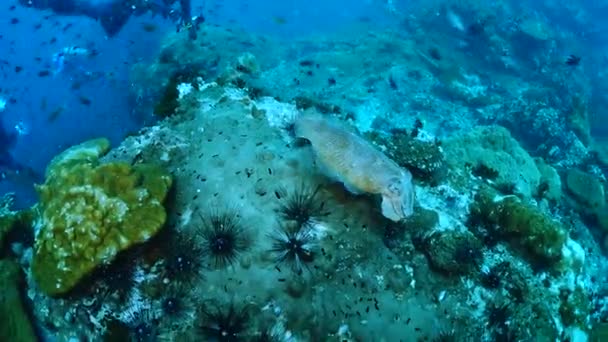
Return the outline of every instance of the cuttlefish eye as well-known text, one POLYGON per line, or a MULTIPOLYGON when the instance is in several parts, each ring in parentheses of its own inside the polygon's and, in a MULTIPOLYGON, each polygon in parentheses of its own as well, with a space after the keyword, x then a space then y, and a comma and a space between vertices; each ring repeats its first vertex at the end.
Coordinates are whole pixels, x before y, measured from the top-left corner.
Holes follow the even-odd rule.
POLYGON ((388 192, 392 195, 397 196, 401 196, 402 186, 400 179, 396 178, 392 178, 387 188, 388 192))

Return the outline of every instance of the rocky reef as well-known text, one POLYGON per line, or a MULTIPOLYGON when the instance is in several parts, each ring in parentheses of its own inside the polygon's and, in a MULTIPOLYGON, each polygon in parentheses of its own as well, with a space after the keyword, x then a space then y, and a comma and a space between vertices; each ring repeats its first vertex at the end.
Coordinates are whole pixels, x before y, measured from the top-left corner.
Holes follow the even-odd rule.
MULTIPOLYGON (((540 176, 533 159, 522 150, 501 141, 512 139, 500 128, 493 129, 501 143, 486 144, 485 134, 472 133, 466 141, 459 137, 445 144, 444 177, 431 184, 418 180, 415 215, 400 223, 385 219, 374 196, 352 194, 316 167, 310 146, 287 135, 284 127, 270 124, 287 121, 302 114, 278 102, 261 110, 244 90, 201 80, 197 88, 183 97, 180 112, 132 136, 110 151, 105 140, 95 140, 67 150, 51 163, 45 184, 41 185, 40 219, 31 267, 30 294, 39 324, 61 339, 127 336, 135 341, 148 336, 173 339, 214 338, 223 334, 245 340, 270 336, 279 340, 321 340, 334 336, 348 340, 369 340, 379 333, 389 338, 407 335, 432 338, 458 330, 458 338, 491 338, 507 333, 525 340, 535 331, 542 331, 548 336, 558 336, 568 329, 589 330, 592 282, 582 271, 591 260, 565 229, 529 202, 534 191, 528 186, 520 199, 511 194, 498 201, 502 188, 461 165, 481 161, 507 176, 514 153, 534 171, 534 183, 538 188, 540 176), (51 228, 68 225, 65 216, 85 218, 88 211, 99 219, 78 227, 122 227, 115 238, 92 241, 113 243, 112 253, 89 253, 72 260, 101 257, 85 268, 75 277, 58 267, 62 262, 46 246, 69 240, 51 228), (71 202, 61 194, 59 184, 80 188, 98 187, 99 197, 77 196, 84 202, 71 202), (473 159, 459 152, 465 144, 490 147, 485 158, 473 159), (116 215, 121 205, 135 199, 140 205, 116 215), (56 271, 52 279, 68 279, 59 288, 44 277, 56 271), (493 154, 507 156, 505 164, 491 163, 493 154), (138 235, 130 235, 127 222, 134 222, 138 235), (479 332, 479 320, 488 321, 491 327, 479 332), (63 210, 53 210, 52 200, 61 200, 63 210), (173 187, 165 211, 162 204, 172 183, 173 187), (76 204, 95 204, 86 212, 76 204), (113 225, 116 217, 123 217, 125 224, 113 225), (534 272, 543 272, 542 281, 534 272), (511 328, 513 319, 521 323, 511 328)), ((526 178, 504 178, 515 184, 526 178)))
MULTIPOLYGON (((601 155, 589 152, 599 144, 589 132, 587 93, 559 87, 570 96, 554 96, 540 84, 559 84, 561 74, 550 80, 539 77, 515 83, 518 73, 493 53, 474 67, 466 63, 466 53, 443 49, 444 33, 423 34, 423 28, 436 24, 436 18, 421 9, 411 37, 384 30, 335 40, 293 42, 303 52, 283 51, 271 40, 213 26, 205 27, 197 45, 180 33, 168 36, 156 60, 133 67, 134 97, 145 99, 139 104, 157 113, 159 121, 134 133, 112 149, 103 137, 67 149, 49 163, 44 183, 37 187, 41 201, 28 211, 12 212, 8 200, 0 213, 0 241, 5 240, 0 268, 8 268, 3 302, 24 310, 2 334, 39 335, 46 340, 215 341, 373 341, 377 340, 456 341, 579 341, 604 334, 608 319, 606 254, 608 225, 601 155), (411 212, 392 220, 383 215, 382 192, 362 181, 356 192, 343 174, 357 174, 357 180, 377 179, 385 165, 413 176, 411 212), (298 119, 310 115, 340 124, 341 140, 329 129, 321 144, 314 141, 316 130, 298 135, 298 119), (325 157, 325 167, 338 163, 342 178, 324 169, 318 151, 337 150, 355 140, 379 161, 373 168, 357 162, 361 148, 325 157), (28 293, 15 295, 18 274, 25 275, 28 293), (13 234, 21 229, 32 236, 29 241, 13 234), (211 44, 212 40, 225 42, 221 49, 211 44), (534 129, 515 129, 521 123, 534 129), (395 63, 396 55, 407 63, 395 63)), ((508 39, 522 38, 541 62, 549 57, 541 53, 556 35, 541 17, 531 16, 507 33, 492 25, 471 28, 479 38, 470 42, 487 52, 517 45, 508 39)), ((470 11, 488 15, 478 3, 470 11)))

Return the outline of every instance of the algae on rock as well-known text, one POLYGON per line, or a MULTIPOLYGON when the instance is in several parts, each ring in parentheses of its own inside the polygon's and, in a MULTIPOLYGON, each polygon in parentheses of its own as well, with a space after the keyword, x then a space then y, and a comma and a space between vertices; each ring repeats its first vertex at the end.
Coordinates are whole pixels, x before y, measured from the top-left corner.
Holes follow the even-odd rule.
POLYGON ((558 221, 553 220, 533 206, 523 203, 514 196, 506 196, 501 198, 494 190, 488 187, 484 187, 475 195, 475 201, 471 207, 472 220, 487 226, 497 226, 496 233, 520 246, 533 257, 531 261, 535 263, 548 264, 554 266, 558 265, 562 258, 562 253, 568 238, 566 230, 558 221))
POLYGON ((540 173, 540 184, 537 190, 536 198, 544 198, 554 203, 558 203, 562 197, 562 184, 561 179, 556 169, 550 165, 545 162, 543 158, 537 157, 535 160, 536 165, 540 173))
POLYGON ((541 175, 534 160, 511 135, 506 128, 499 126, 482 126, 455 136, 445 141, 444 148, 447 162, 453 170, 466 169, 467 164, 475 169, 481 165, 499 172, 494 182, 501 186, 513 186, 516 194, 521 195, 525 198, 531 198, 535 194, 540 183, 541 175))
POLYGON ((385 137, 377 133, 371 133, 371 139, 377 144, 386 147, 386 154, 401 166, 409 170, 416 178, 432 184, 436 184, 441 182, 445 179, 447 172, 447 167, 442 149, 438 142, 421 140, 414 138, 402 130, 393 130, 390 137, 385 137))
POLYGON ((35 241, 32 273, 42 291, 50 295, 63 295, 76 286, 80 280, 100 265, 110 263, 118 253, 134 245, 145 242, 153 236, 164 226, 166 215, 163 203, 172 183, 172 177, 157 166, 144 164, 131 165, 123 162, 100 164, 97 159, 108 151, 109 143, 106 139, 96 139, 71 148, 54 158, 46 172, 46 182, 36 188, 40 196, 38 230, 35 241))
POLYGON ((14 193, 6 193, 0 200, 0 253, 4 245, 6 236, 17 227, 22 226, 30 225, 32 219, 31 216, 31 210, 13 211, 11 208, 13 203, 14 193))
POLYGON ((604 187, 599 178, 578 169, 572 169, 567 171, 565 179, 566 179, 565 185, 570 194, 577 200, 583 208, 592 211, 604 208, 606 203, 604 187))

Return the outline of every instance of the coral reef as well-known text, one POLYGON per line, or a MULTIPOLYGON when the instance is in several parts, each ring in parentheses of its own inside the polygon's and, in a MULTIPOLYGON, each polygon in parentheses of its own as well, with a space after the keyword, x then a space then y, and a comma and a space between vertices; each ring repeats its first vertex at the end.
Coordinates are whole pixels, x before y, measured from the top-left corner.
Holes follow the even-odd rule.
POLYGON ((207 24, 195 42, 180 33, 168 35, 157 58, 134 66, 133 91, 138 105, 153 100, 161 121, 132 135, 111 151, 106 140, 92 141, 66 151, 50 163, 45 184, 41 185, 35 249, 11 247, 26 273, 36 320, 50 339, 63 340, 200 340, 364 341, 385 340, 540 341, 583 340, 594 325, 599 336, 608 317, 608 265, 601 250, 608 248, 603 184, 606 164, 601 141, 594 141, 591 128, 596 108, 580 67, 563 63, 558 53, 561 34, 546 17, 533 10, 521 17, 521 7, 502 2, 490 6, 478 1, 449 2, 442 0, 413 6, 402 22, 409 34, 365 29, 333 37, 295 40, 285 49, 270 38, 207 24), (401 188, 390 184, 393 178, 402 181, 401 188), (171 186, 171 201, 163 204, 171 186), (384 207, 375 201, 384 195, 384 207))
MULTIPOLYGON (((315 151, 285 135, 285 125, 299 114, 290 104, 266 98, 251 99, 245 90, 206 82, 180 101, 185 110, 129 138, 103 157, 104 165, 89 157, 91 171, 126 159, 136 166, 159 160, 174 179, 174 195, 167 213, 168 228, 142 245, 125 296, 100 295, 95 284, 87 295, 59 299, 30 293, 38 311, 50 314, 37 318, 69 338, 76 336, 137 336, 139 330, 163 339, 212 339, 225 332, 226 339, 253 339, 265 336, 317 340, 331 338, 371 340, 378 336, 397 340, 405 335, 428 340, 458 325, 457 338, 481 340, 511 336, 528 340, 534 331, 543 331, 546 336, 557 336, 568 326, 586 330, 590 311, 564 306, 563 298, 588 294, 590 285, 579 273, 590 262, 562 225, 550 218, 542 209, 514 196, 503 197, 490 186, 502 177, 516 183, 520 178, 507 174, 520 160, 538 173, 537 184, 548 181, 552 192, 559 183, 554 170, 529 157, 504 129, 483 127, 468 140, 460 134, 453 139, 468 141, 462 144, 446 142, 445 161, 450 170, 437 186, 422 181, 417 187, 417 202, 410 217, 395 223, 379 213, 373 197, 353 194, 315 166, 315 151), (484 142, 476 160, 480 163, 493 158, 498 162, 473 170, 459 157, 464 149, 474 149, 479 139, 484 142), (215 219, 208 214, 210 208, 230 208, 228 214, 215 219), (479 235, 478 226, 493 232, 489 236, 479 235), (535 274, 548 270, 542 280, 535 274)), ((529 188, 530 201, 538 195, 529 188)), ((82 164, 76 161, 69 167, 78 168, 82 164)))
POLYGON ((71 148, 54 158, 47 169, 45 183, 37 187, 40 197, 40 218, 38 223, 32 266, 33 275, 42 291, 50 295, 63 295, 76 286, 80 280, 101 265, 110 263, 119 252, 150 239, 163 227, 166 217, 163 203, 171 185, 171 177, 161 169, 153 165, 143 164, 132 165, 116 162, 100 164, 95 160, 107 152, 109 143, 103 139, 86 142, 71 148))

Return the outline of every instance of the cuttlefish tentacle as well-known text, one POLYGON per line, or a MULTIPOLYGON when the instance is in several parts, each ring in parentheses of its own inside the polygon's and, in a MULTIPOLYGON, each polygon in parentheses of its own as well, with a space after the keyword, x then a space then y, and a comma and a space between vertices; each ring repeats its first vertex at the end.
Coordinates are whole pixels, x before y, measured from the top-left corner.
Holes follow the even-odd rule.
POLYGON ((414 197, 415 193, 411 173, 397 164, 360 136, 349 131, 337 123, 316 115, 299 116, 295 124, 296 135, 310 141, 318 163, 320 163, 327 176, 342 182, 350 192, 376 194, 382 197, 381 209, 384 216, 394 221, 398 221, 413 214, 414 197))

